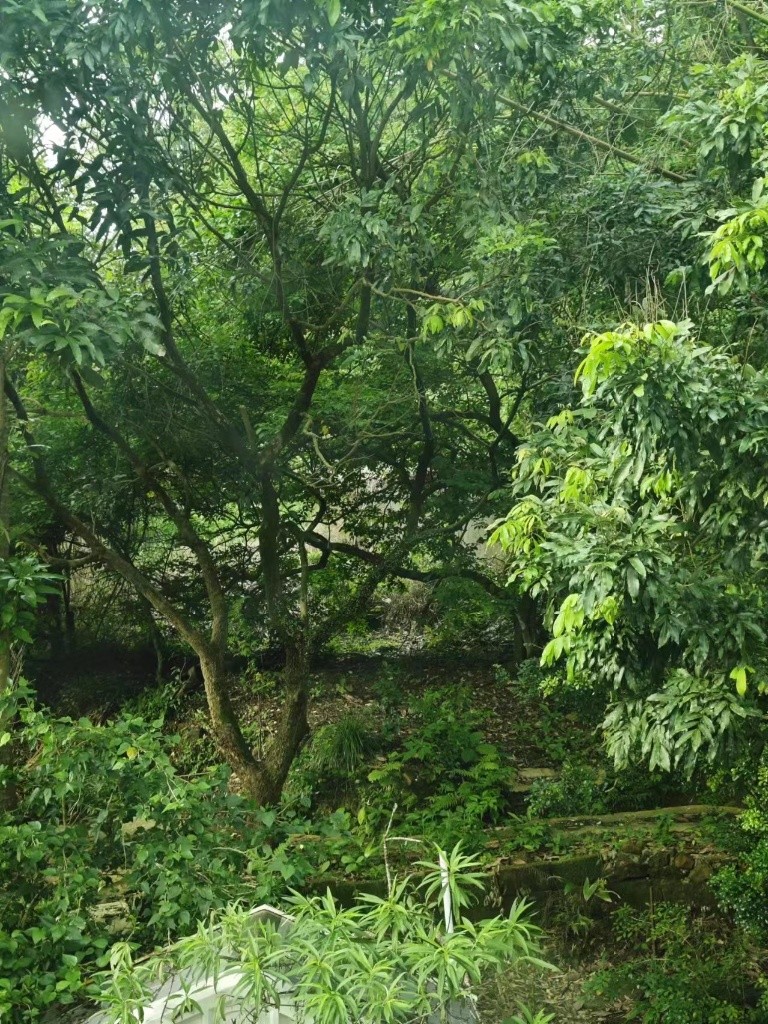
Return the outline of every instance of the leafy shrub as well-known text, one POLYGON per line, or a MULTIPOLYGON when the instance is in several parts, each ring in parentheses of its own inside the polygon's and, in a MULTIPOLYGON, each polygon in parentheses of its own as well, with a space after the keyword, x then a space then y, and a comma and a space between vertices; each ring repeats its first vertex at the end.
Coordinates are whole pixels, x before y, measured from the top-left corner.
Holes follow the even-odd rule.
POLYGON ((410 703, 409 729, 396 748, 367 776, 372 785, 367 792, 368 806, 382 817, 388 817, 394 804, 411 812, 403 824, 414 831, 451 839, 464 837, 482 827, 483 823, 495 820, 504 808, 509 789, 509 770, 504 766, 499 750, 486 741, 481 728, 484 716, 474 708, 467 689, 429 689, 410 703))
POLYGON ((651 773, 642 765, 631 765, 618 770, 610 763, 603 763, 600 767, 569 758, 563 765, 558 778, 537 780, 532 786, 528 801, 529 814, 546 817, 578 815, 663 807, 671 803, 679 803, 680 795, 691 791, 680 771, 664 772, 658 771, 651 773))
POLYGON ((32 641, 31 631, 35 624, 35 610, 42 602, 46 595, 56 593, 54 583, 59 577, 49 571, 45 565, 33 554, 0 559, 0 605, 2 612, 0 623, 2 630, 2 642, 5 646, 10 643, 28 643, 32 641))
POLYGON ((377 702, 384 714, 383 734, 392 739, 399 733, 399 721, 398 714, 404 703, 404 693, 405 683, 398 665, 389 663, 382 666, 377 676, 374 686, 377 702))
POLYGON ((503 1024, 552 1024, 555 1020, 555 1015, 539 1010, 534 1013, 529 1008, 523 1007, 519 1013, 507 1019, 503 1024))
POLYGON ((433 783, 446 779, 456 780, 472 765, 480 761, 487 746, 481 728, 483 721, 483 714, 472 706, 471 695, 466 688, 433 688, 412 699, 409 705, 409 730, 402 740, 401 749, 391 755, 382 775, 376 774, 376 780, 402 772, 413 788, 427 788, 433 783))
POLYGON ((575 882, 566 880, 563 886, 563 902, 554 916, 554 922, 566 942, 570 942, 572 950, 578 948, 583 951, 588 940, 593 937, 598 922, 604 917, 616 894, 608 888, 607 880, 601 876, 591 881, 587 876, 580 885, 575 882))
POLYGON ((172 720, 184 707, 186 695, 183 691, 181 673, 178 669, 173 671, 171 679, 156 686, 147 688, 134 698, 126 702, 124 706, 124 710, 134 712, 143 719, 149 721, 164 720, 172 720))
POLYGON ((49 1006, 69 1003, 84 989, 111 940, 122 935, 144 950, 190 929, 198 919, 233 899, 264 900, 283 891, 287 882, 298 883, 310 869, 310 861, 292 842, 292 833, 307 831, 304 822, 280 820, 274 811, 261 811, 228 792, 227 771, 215 767, 192 777, 181 777, 172 760, 174 737, 163 736, 156 724, 127 714, 105 725, 51 716, 35 708, 23 686, 4 701, 6 716, 18 719, 19 743, 29 754, 23 766, 0 766, 0 789, 6 786, 18 793, 15 808, 0 813, 0 1018, 16 1022, 34 1021, 49 1006))
MULTIPOLYGON (((222 995, 222 1017, 234 1010, 251 1020, 288 998, 298 1011, 298 1019, 327 1024, 355 1021, 361 1024, 425 1024, 428 1019, 443 1019, 450 1005, 474 1017, 473 987, 486 975, 510 963, 545 965, 538 957, 537 929, 526 920, 527 903, 516 902, 507 917, 498 916, 473 924, 463 914, 483 882, 477 864, 457 849, 441 854, 439 864, 420 863, 427 873, 418 887, 406 880, 392 880, 387 896, 361 895, 352 907, 342 908, 329 893, 322 897, 292 896, 287 907, 293 919, 285 929, 270 921, 254 921, 243 909, 231 907, 172 950, 170 967, 184 971, 192 1000, 195 985, 212 976, 218 964, 222 976, 232 972, 242 978, 232 997, 222 995), (445 914, 444 898, 449 897, 450 915, 445 914)), ((131 1012, 150 1001, 157 976, 157 962, 135 968, 126 947, 117 950, 104 998, 111 1023, 126 1020, 131 1012)))
POLYGON ((546 817, 567 816, 577 814, 603 813, 606 809, 606 804, 604 792, 604 780, 593 766, 569 761, 564 764, 558 778, 536 780, 532 785, 528 800, 529 814, 533 816, 546 817))
POLYGON ((740 820, 745 846, 741 853, 739 864, 727 866, 715 875, 711 883, 721 905, 732 913, 738 923, 752 932, 762 941, 768 940, 768 755, 764 752, 755 774, 753 790, 746 800, 747 808, 740 820))
POLYGON ((766 1012, 749 1004, 756 1002, 755 982, 761 973, 761 967, 743 934, 730 928, 722 919, 696 917, 689 907, 679 904, 662 903, 641 911, 625 905, 613 914, 616 959, 620 953, 626 958, 614 967, 595 976, 588 985, 597 992, 631 996, 633 1004, 629 1019, 649 1024, 764 1024, 768 1019, 766 1012))

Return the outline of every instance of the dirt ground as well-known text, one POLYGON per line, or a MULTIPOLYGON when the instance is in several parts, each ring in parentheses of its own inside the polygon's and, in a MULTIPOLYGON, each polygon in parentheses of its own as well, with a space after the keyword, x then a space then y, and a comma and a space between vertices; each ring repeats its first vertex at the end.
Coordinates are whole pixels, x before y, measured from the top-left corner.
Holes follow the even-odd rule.
MULTIPOLYGON (((463 688, 470 694, 471 706, 483 716, 482 730, 488 742, 495 744, 512 765, 519 767, 554 767, 560 760, 553 751, 542 748, 539 742, 543 714, 547 707, 558 704, 558 698, 548 698, 515 681, 513 668, 476 661, 469 664, 449 659, 429 659, 417 655, 395 659, 371 658, 342 659, 317 671, 313 677, 308 719, 312 730, 351 714, 364 714, 374 729, 386 714, 382 699, 382 689, 390 678, 403 695, 401 714, 407 720, 407 703, 432 688, 463 688)), ((266 738, 274 729, 280 712, 279 676, 276 685, 267 685, 272 676, 250 685, 243 679, 234 685, 234 704, 243 721, 258 727, 266 738)), ((594 722, 561 708, 557 714, 567 720, 569 737, 584 745, 594 745, 594 722)))

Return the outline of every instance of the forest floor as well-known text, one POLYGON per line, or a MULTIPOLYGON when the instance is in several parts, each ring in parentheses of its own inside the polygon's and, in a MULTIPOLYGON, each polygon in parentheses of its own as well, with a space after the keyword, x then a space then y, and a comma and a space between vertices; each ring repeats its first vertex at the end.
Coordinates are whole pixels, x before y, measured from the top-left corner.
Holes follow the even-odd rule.
MULTIPOLYGON (((517 767, 558 767, 567 756, 596 750, 599 746, 597 709, 568 709, 568 696, 547 697, 514 676, 514 666, 480 659, 410 655, 403 657, 346 657, 320 667, 313 673, 308 719, 313 734, 322 726, 334 723, 351 714, 364 716, 372 728, 381 727, 395 703, 407 729, 410 705, 431 690, 465 691, 470 707, 482 720, 481 729, 487 742, 496 745, 510 764, 517 767), (553 714, 558 716, 559 725, 556 731, 550 728, 553 714)), ((267 738, 275 729, 281 708, 278 674, 259 672, 233 680, 232 700, 241 721, 267 738)), ((206 710, 202 693, 196 694, 186 706, 182 721, 199 720, 193 712, 206 710)))
POLYGON ((522 1005, 530 1010, 553 1014, 553 1024, 623 1024, 628 1018, 628 1013, 631 1009, 631 1001, 625 997, 611 998, 585 995, 585 987, 598 971, 607 968, 606 960, 600 955, 577 966, 560 965, 558 950, 552 950, 549 954, 556 965, 552 971, 536 970, 529 966, 513 968, 486 982, 480 994, 478 1008, 483 1024, 504 1024, 522 1005))

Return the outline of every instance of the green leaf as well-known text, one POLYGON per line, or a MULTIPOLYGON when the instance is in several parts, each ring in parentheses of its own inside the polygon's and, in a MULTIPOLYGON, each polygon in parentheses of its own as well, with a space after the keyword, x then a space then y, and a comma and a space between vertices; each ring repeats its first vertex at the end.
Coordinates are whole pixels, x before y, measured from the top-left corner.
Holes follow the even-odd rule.
POLYGON ((341 9, 341 5, 340 0, 328 0, 326 8, 328 20, 331 27, 335 26, 340 17, 341 9))
POLYGON ((640 578, 645 579, 647 574, 646 568, 643 562, 636 556, 629 557, 629 563, 634 569, 640 578))
POLYGON ((529 43, 526 35, 522 29, 516 24, 512 23, 505 28, 500 29, 500 34, 502 41, 507 48, 511 51, 528 49, 529 43))
POLYGON ((735 681, 737 694, 741 697, 745 697, 747 690, 747 671, 745 666, 739 665, 731 671, 730 678, 735 681))

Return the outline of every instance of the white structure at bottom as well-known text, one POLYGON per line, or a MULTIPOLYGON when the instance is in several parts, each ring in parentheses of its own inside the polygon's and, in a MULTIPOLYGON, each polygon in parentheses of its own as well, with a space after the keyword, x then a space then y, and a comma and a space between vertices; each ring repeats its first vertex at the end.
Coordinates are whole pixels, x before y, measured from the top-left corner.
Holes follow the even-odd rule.
MULTIPOLYGON (((136 1016, 137 1023, 141 1020, 142 1024, 223 1024, 266 1024, 296 1024, 297 1014, 289 997, 278 1007, 272 1007, 259 1012, 236 1006, 237 998, 226 999, 236 988, 243 977, 236 967, 229 971, 222 971, 215 981, 211 978, 193 981, 181 971, 173 974, 157 989, 151 1002, 144 1009, 142 1017, 136 1016), (223 996, 227 1005, 222 1019, 221 1008, 223 996)), ((427 1024, 475 1024, 477 1017, 469 1000, 450 1004, 444 1017, 437 1013, 428 1018, 427 1024)), ((267 904, 252 909, 251 915, 254 919, 271 921, 281 930, 290 927, 291 917, 267 904)), ((85 1024, 106 1024, 106 1013, 100 1012, 88 1018, 85 1024)), ((446 921, 449 931, 453 929, 452 913, 449 896, 445 906, 446 921)))
MULTIPOLYGON (((222 1024, 221 1007, 222 997, 227 997, 234 991, 242 977, 240 971, 234 970, 221 972, 215 982, 210 978, 189 984, 183 973, 175 973, 158 988, 151 1003, 144 1008, 142 1024, 222 1024)), ((278 1008, 271 1008, 256 1014, 252 1011, 237 1009, 236 1000, 227 999, 227 1008, 224 1013, 223 1024, 296 1024, 290 1001, 278 1008)), ((250 912, 255 920, 271 920, 281 929, 290 925, 290 917, 270 905, 261 905, 250 912)), ((88 1018, 86 1024, 105 1024, 106 1015, 100 1012, 88 1018)))

